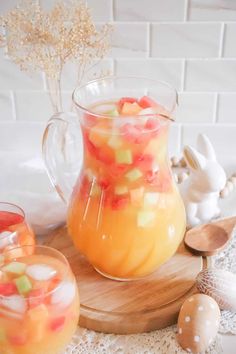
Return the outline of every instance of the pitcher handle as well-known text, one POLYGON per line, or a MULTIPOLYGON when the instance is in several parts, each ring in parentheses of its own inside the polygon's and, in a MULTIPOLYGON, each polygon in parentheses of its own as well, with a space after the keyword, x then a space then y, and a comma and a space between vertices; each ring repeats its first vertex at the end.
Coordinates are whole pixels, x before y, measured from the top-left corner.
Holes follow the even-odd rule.
POLYGON ((83 152, 81 133, 79 122, 76 114, 71 112, 67 113, 61 112, 62 113, 57 113, 51 117, 43 134, 42 147, 43 156, 47 172, 51 182, 64 202, 68 203, 74 186, 79 173, 82 160, 82 150, 83 152))

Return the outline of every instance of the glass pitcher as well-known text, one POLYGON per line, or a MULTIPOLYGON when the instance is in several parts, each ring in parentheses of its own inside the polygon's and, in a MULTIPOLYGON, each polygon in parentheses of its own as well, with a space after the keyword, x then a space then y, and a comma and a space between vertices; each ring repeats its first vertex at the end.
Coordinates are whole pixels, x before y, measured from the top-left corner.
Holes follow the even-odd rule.
POLYGON ((49 176, 59 194, 68 205, 67 225, 69 234, 78 250, 84 255, 98 272, 107 277, 119 280, 130 280, 150 274, 174 254, 183 238, 186 225, 184 206, 172 175, 168 160, 167 150, 169 125, 173 119, 173 114, 177 101, 177 92, 166 83, 144 78, 126 77, 111 77, 92 81, 75 89, 73 93, 73 101, 76 113, 60 113, 53 116, 49 122, 44 134, 43 143, 43 152, 49 176), (129 107, 129 112, 121 114, 113 108, 122 103, 129 103, 121 109, 129 107), (142 111, 138 113, 131 112, 137 101, 142 96, 142 111), (158 102, 155 107, 149 107, 149 102, 158 102))

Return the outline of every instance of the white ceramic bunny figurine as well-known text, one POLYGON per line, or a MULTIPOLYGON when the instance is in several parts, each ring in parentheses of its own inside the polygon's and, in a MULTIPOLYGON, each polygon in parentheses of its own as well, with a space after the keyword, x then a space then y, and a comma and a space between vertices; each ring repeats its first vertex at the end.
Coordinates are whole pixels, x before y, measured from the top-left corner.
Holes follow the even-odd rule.
POLYGON ((220 164, 216 160, 216 155, 213 147, 209 139, 206 135, 200 134, 197 140, 197 150, 190 146, 185 146, 183 152, 187 164, 190 170, 190 177, 183 183, 182 190, 182 194, 185 205, 187 218, 187 224, 189 228, 202 223, 206 222, 220 215, 220 210, 218 204, 220 190, 225 186, 226 180, 226 175, 224 170, 220 164))

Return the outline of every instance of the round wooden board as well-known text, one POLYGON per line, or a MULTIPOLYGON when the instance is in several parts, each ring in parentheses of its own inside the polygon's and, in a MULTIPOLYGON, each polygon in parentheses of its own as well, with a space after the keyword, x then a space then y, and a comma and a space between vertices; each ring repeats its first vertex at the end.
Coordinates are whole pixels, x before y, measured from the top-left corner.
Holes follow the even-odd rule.
POLYGON ((71 240, 67 234, 66 228, 60 228, 49 235, 45 244, 59 250, 66 256, 77 279, 80 295, 81 304, 80 313, 80 320, 79 324, 83 327, 101 332, 125 334, 145 332, 162 328, 175 323, 181 306, 185 299, 196 292, 195 283, 196 276, 205 266, 202 257, 193 255, 182 243, 178 251, 171 259, 152 274, 144 278, 135 281, 123 282, 116 281, 105 278, 96 272, 93 268, 87 261, 74 247, 71 240))

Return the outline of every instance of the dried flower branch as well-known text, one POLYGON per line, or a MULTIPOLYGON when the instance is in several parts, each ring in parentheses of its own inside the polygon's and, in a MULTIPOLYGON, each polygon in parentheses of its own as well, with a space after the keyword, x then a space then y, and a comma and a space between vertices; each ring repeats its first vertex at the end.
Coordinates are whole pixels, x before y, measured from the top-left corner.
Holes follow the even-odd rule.
POLYGON ((61 80, 62 70, 66 62, 70 61, 74 61, 78 62, 78 84, 83 78, 85 73, 95 60, 101 60, 110 48, 110 36, 112 27, 106 24, 99 30, 95 27, 88 6, 83 2, 74 0, 64 3, 63 1, 56 3, 54 7, 48 12, 44 11, 37 0, 22 0, 18 6, 1 18, 0 23, 7 34, 5 40, 3 35, 0 35, 0 44, 6 43, 8 51, 8 55, 14 63, 20 66, 21 70, 30 71, 43 71, 46 76, 49 91, 51 95, 54 111, 61 110, 61 80))

